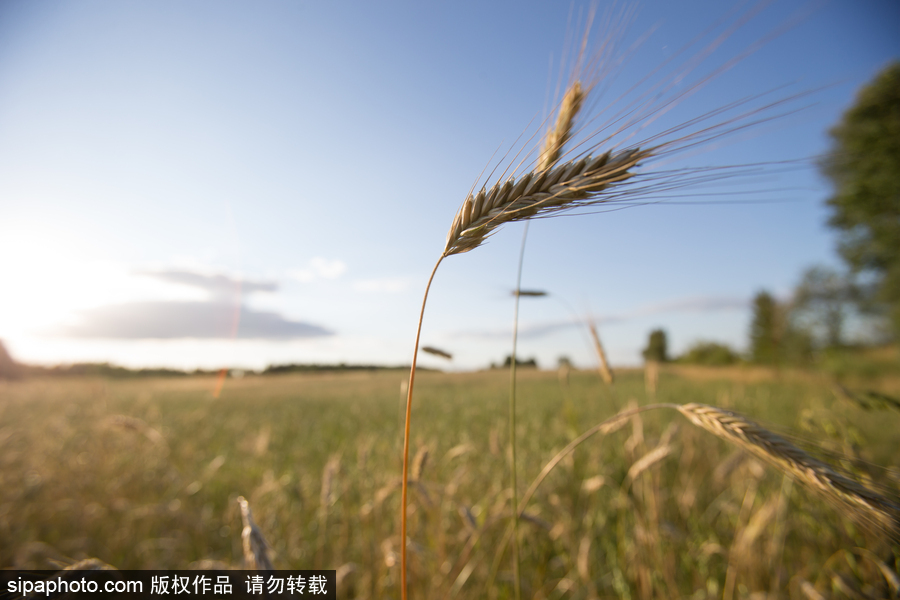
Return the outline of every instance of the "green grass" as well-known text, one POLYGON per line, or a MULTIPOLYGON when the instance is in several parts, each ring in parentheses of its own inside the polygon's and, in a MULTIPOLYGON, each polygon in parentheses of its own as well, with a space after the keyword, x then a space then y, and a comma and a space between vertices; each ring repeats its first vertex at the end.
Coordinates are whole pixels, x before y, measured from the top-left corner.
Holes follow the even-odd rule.
MULTIPOLYGON (((0 567, 47 568, 46 557, 96 557, 120 568, 181 569, 204 559, 241 566, 239 495, 247 497, 279 568, 334 568, 353 563, 341 597, 393 597, 398 595, 399 483, 403 417, 402 373, 383 372, 270 376, 228 380, 219 400, 212 397, 213 377, 138 380, 64 379, 0 383, 0 567), (337 456, 341 462, 329 503, 321 505, 322 474, 328 459, 337 456), (135 417, 130 427, 115 415, 135 417)), ((774 469, 761 466, 669 410, 643 414, 620 431, 588 441, 554 471, 537 492, 522 523, 523 596, 553 598, 721 597, 730 584, 735 598, 762 591, 797 597, 803 580, 831 595, 833 571, 860 589, 876 595, 890 592, 874 561, 853 548, 865 547, 896 569, 896 551, 798 483, 791 485, 774 469), (669 455, 629 484, 625 477, 632 464, 659 444, 662 437, 673 447, 669 455)), ((420 373, 413 415, 412 453, 425 444, 431 452, 421 483, 411 487, 410 597, 510 598, 512 591, 510 556, 498 557, 509 521, 507 445, 507 372, 464 374, 420 373)), ((900 479, 900 413, 865 410, 835 396, 827 378, 785 372, 768 377, 742 376, 740 369, 661 374, 657 402, 701 402, 739 411, 777 430, 811 440, 833 462, 895 493, 900 479)), ((647 404, 641 372, 621 373, 612 392, 590 372, 573 372, 567 386, 554 373, 523 371, 518 390, 520 495, 551 457, 575 437, 631 401, 647 404)), ((898 386, 888 379, 879 389, 896 397, 898 386)))

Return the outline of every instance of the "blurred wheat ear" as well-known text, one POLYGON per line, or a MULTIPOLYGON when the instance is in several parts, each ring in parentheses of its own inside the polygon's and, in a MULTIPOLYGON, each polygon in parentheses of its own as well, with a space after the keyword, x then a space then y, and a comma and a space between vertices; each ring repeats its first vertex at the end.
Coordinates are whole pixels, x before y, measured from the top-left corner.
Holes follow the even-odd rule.
POLYGON ((254 521, 249 503, 243 496, 239 496, 237 500, 240 506, 243 525, 242 538, 245 568, 249 570, 275 570, 268 557, 267 550, 268 546, 261 531, 254 521))

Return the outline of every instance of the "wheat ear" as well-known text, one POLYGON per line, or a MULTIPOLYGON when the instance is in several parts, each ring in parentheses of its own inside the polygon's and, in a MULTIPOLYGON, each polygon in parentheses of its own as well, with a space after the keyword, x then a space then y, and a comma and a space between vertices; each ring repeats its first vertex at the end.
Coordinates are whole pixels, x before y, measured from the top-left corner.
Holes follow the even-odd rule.
POLYGON ((679 405, 667 403, 649 405, 621 412, 587 431, 569 444, 548 462, 526 492, 519 504, 519 512, 523 511, 539 485, 561 460, 579 445, 597 433, 609 433, 618 422, 637 413, 660 408, 671 408, 677 410, 694 424, 727 441, 744 449, 809 486, 814 490, 850 509, 851 515, 862 520, 873 520, 882 524, 892 536, 900 532, 900 505, 895 501, 867 487, 836 470, 831 466, 817 459, 782 437, 738 414, 716 407, 694 403, 679 405))
POLYGON ((243 496, 239 496, 237 500, 240 506, 243 525, 242 536, 242 541, 245 565, 248 570, 275 570, 268 557, 267 552, 268 545, 265 540, 260 529, 253 520, 249 503, 243 496))
POLYGON ((739 415, 716 407, 692 403, 676 407, 679 411, 692 422, 719 437, 739 446, 796 478, 825 496, 850 509, 852 515, 863 520, 874 519, 894 534, 900 532, 900 505, 890 499, 838 472, 831 466, 816 459, 784 438, 739 415))
POLYGON ((610 385, 614 382, 612 371, 609 366, 605 351, 601 342, 595 323, 591 320, 588 324, 595 350, 598 356, 599 365, 598 370, 605 384, 610 385))
MULTIPOLYGON (((886 530, 888 536, 895 537, 900 531, 900 504, 838 472, 832 467, 818 460, 785 439, 740 415, 720 408, 694 403, 680 405, 669 403, 657 403, 622 411, 591 428, 572 441, 547 463, 519 501, 517 512, 521 515, 540 485, 562 460, 584 442, 598 433, 604 435, 613 432, 628 418, 646 411, 666 408, 677 410, 694 424, 725 440, 746 450, 806 484, 816 491, 850 509, 850 515, 860 520, 880 523, 886 530)), ((512 534, 511 527, 501 543, 501 554, 509 542, 512 534)))
POLYGON ((587 93, 583 88, 580 81, 576 81, 567 90, 560 105, 556 122, 553 127, 549 129, 545 137, 538 164, 538 170, 542 171, 550 168, 556 164, 561 156, 564 145, 568 142, 572 135, 574 120, 580 110, 587 93))
POLYGON ((444 258, 475 249, 504 223, 525 220, 537 215, 551 214, 603 202, 607 198, 605 193, 612 185, 628 180, 634 175, 631 171, 640 161, 653 155, 653 151, 635 148, 622 151, 609 151, 596 156, 588 154, 576 160, 543 170, 537 170, 516 179, 512 176, 488 190, 482 189, 474 196, 470 193, 455 216, 447 237, 445 248, 435 265, 428 280, 419 317, 407 392, 407 402, 405 418, 401 494, 401 544, 400 548, 401 600, 407 600, 406 514, 408 493, 410 421, 412 398, 423 317, 429 291, 438 268, 444 258))
POLYGON ((635 175, 631 170, 641 161, 654 155, 652 149, 633 148, 628 150, 605 152, 597 156, 587 155, 549 169, 532 171, 516 180, 513 176, 487 190, 483 188, 474 195, 470 193, 455 216, 447 237, 443 257, 470 251, 479 246, 504 223, 524 220, 535 216, 559 212, 604 202, 604 192, 613 185, 625 181, 635 175))

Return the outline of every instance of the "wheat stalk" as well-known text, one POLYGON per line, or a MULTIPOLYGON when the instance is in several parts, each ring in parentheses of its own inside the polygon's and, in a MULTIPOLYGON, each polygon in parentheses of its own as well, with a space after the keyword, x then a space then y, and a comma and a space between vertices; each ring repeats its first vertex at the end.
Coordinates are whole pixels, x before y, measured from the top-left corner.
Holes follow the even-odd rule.
MULTIPOLYGON (((517 473, 516 406, 516 378, 519 305, 522 294, 521 284, 525 250, 528 233, 528 222, 526 222, 519 255, 514 306, 514 320, 510 372, 509 418, 511 467, 511 511, 513 523, 513 540, 514 596, 515 600, 521 600, 520 575, 520 558, 518 537, 519 525, 519 515, 516 509, 518 496, 517 473)), ((563 147, 572 135, 575 119, 587 94, 593 86, 593 82, 584 90, 580 81, 576 80, 567 90, 559 107, 556 122, 547 132, 539 158, 537 170, 544 173, 555 166, 562 154, 563 147)))
MULTIPOLYGON (((636 169, 642 162, 686 150, 740 130, 784 115, 766 116, 754 121, 756 116, 803 96, 788 97, 759 108, 751 108, 736 116, 727 115, 765 97, 765 93, 733 102, 658 133, 645 136, 640 143, 625 142, 671 107, 675 101, 687 98, 729 65, 723 65, 711 75, 674 94, 671 86, 660 89, 655 86, 637 93, 633 103, 612 116, 606 124, 588 134, 581 150, 572 153, 573 159, 561 164, 564 144, 576 133, 571 121, 602 74, 597 70, 602 65, 594 59, 587 71, 590 76, 585 89, 575 77, 558 110, 556 123, 546 138, 533 171, 520 175, 501 176, 493 186, 469 193, 453 219, 443 249, 427 281, 419 316, 407 391, 401 485, 400 591, 402 600, 407 599, 407 503, 411 409, 422 324, 429 291, 443 258, 475 249, 504 224, 614 202, 634 202, 637 198, 652 199, 654 194, 754 173, 757 166, 677 169, 646 174, 636 180, 636 169)), ((514 429, 514 407, 509 422, 514 429)), ((515 382, 514 359, 511 380, 515 382)), ((519 593, 516 573, 516 598, 519 593)), ((514 510, 514 522, 520 513, 514 510)))

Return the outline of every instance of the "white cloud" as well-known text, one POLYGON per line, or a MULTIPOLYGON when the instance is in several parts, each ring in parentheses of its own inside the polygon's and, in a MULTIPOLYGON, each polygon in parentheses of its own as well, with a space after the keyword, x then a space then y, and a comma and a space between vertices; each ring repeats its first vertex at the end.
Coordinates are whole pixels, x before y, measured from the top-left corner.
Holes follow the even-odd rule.
POLYGON ((307 267, 299 269, 293 269, 288 271, 288 276, 302 283, 309 283, 317 280, 326 279, 338 279, 347 269, 347 265, 339 259, 328 259, 320 257, 314 257, 309 262, 307 267))
POLYGON ((384 278, 361 280, 354 282, 353 289, 358 292, 367 293, 386 293, 390 294, 404 292, 409 286, 409 282, 408 278, 396 277, 394 278, 384 278))

